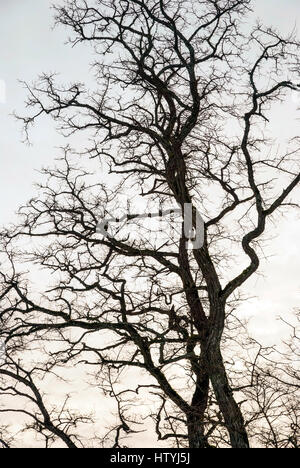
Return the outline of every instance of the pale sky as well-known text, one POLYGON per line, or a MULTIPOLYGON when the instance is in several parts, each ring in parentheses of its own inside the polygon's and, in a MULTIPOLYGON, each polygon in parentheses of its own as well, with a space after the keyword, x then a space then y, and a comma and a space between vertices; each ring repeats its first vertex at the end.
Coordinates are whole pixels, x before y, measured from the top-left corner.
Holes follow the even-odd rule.
MULTIPOLYGON (((32 81, 42 72, 54 71, 60 73, 62 82, 78 80, 92 83, 90 65, 92 56, 88 48, 84 47, 71 48, 65 44, 68 32, 62 28, 52 28, 53 23, 50 0, 1 0, 0 6, 0 82, 6 84, 6 101, 0 103, 0 195, 1 199, 0 226, 15 220, 15 211, 36 193, 32 183, 38 180, 39 176, 36 171, 44 165, 50 165, 59 154, 57 147, 66 143, 62 137, 56 132, 50 120, 45 118, 40 120, 31 135, 33 145, 29 146, 21 143, 21 127, 10 114, 15 110, 20 114, 24 113, 24 103, 26 92, 18 80, 32 81)), ((283 315, 299 303, 300 281, 298 270, 299 254, 299 215, 295 213, 285 218, 277 229, 278 237, 267 253, 273 255, 264 265, 262 271, 266 277, 255 277, 251 285, 258 298, 245 304, 245 310, 250 312, 254 311, 256 316, 254 331, 258 336, 267 336, 271 342, 280 327, 275 320, 278 315, 283 315)), ((290 31, 296 25, 300 26, 300 0, 255 0, 253 4, 255 17, 260 18, 268 25, 274 25, 284 32, 290 31)), ((279 136, 284 136, 288 130, 297 135, 300 123, 296 100, 290 97, 286 104, 275 109, 273 127, 279 136)))

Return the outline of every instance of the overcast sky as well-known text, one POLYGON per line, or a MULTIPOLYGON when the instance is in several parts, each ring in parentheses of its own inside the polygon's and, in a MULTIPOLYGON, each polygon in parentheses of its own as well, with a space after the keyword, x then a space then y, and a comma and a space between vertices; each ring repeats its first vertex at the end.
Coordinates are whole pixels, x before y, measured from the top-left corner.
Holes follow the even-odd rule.
MULTIPOLYGON (((36 171, 44 165, 49 165, 59 153, 55 148, 63 143, 63 139, 56 133, 48 119, 40 120, 32 136, 33 146, 27 146, 21 143, 20 125, 9 115, 15 110, 20 113, 24 112, 25 91, 18 80, 32 81, 40 72, 56 71, 61 73, 61 79, 66 82, 76 80, 86 81, 90 79, 90 67, 91 57, 87 49, 79 48, 72 49, 64 44, 68 33, 62 28, 51 29, 53 22, 50 6, 52 2, 48 0, 0 0, 0 79, 6 86, 6 100, 0 104, 0 194, 1 198, 0 225, 6 224, 13 220, 16 209, 34 194, 33 181, 39 178, 36 171)), ((279 236, 268 252, 272 256, 264 266, 265 277, 256 277, 252 282, 259 297, 245 304, 245 310, 256 313, 256 319, 253 325, 257 337, 264 336, 271 342, 279 327, 275 320, 276 316, 283 315, 299 303, 300 288, 299 269, 299 216, 295 213, 285 218, 277 230, 279 236)), ((293 28, 297 23, 300 30, 300 0, 257 0, 253 2, 255 16, 260 18, 269 25, 273 24, 285 32, 293 28)), ((288 130, 297 133, 300 121, 297 121, 297 103, 291 97, 286 104, 276 109, 274 128, 280 135, 288 130)))

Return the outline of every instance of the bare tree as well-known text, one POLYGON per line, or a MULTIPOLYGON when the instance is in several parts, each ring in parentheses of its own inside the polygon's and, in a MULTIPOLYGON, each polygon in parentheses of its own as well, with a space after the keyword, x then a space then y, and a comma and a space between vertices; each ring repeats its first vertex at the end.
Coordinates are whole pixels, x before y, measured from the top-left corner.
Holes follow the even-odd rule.
MULTIPOLYGON (((70 44, 86 43, 96 51, 94 67, 97 89, 89 92, 82 83, 60 86, 55 75, 42 75, 36 84, 28 85, 30 117, 22 117, 27 137, 29 128, 43 113, 52 116, 66 137, 80 131, 88 147, 79 155, 69 147, 64 148, 64 156, 54 169, 45 169, 38 196, 20 210, 20 223, 2 233, 1 334, 16 354, 33 346, 44 351, 39 367, 44 374, 62 366, 76 365, 94 370, 93 383, 116 400, 119 422, 103 441, 116 447, 121 446, 123 437, 136 433, 147 416, 153 419, 158 439, 182 447, 202 448, 217 447, 248 448, 250 439, 255 446, 299 447, 297 406, 288 399, 296 397, 298 387, 285 380, 284 374, 294 379, 294 361, 274 374, 265 364, 269 351, 259 346, 255 358, 243 355, 245 349, 255 352, 257 344, 246 336, 247 347, 240 339, 245 328, 238 315, 241 287, 259 268, 261 247, 269 220, 277 221, 276 214, 297 204, 290 196, 300 181, 298 156, 300 140, 295 136, 280 153, 268 136, 272 105, 299 88, 299 43, 293 35, 282 37, 279 32, 259 24, 250 30, 242 20, 251 8, 250 0, 121 0, 72 0, 55 9, 57 22, 72 30, 70 44), (191 207, 193 228, 197 229, 197 212, 205 219, 204 245, 188 249, 191 239, 180 220, 180 229, 169 238, 160 233, 155 243, 146 230, 137 210, 105 224, 106 234, 97 229, 101 220, 115 215, 122 193, 134 188, 149 205, 191 207), (104 164, 119 183, 110 188, 94 180, 83 166, 85 156, 100 162, 99 173, 104 164), (32 279, 32 272, 43 268, 51 279, 41 292, 32 279), (130 385, 124 376, 125 369, 133 369, 140 380, 137 385, 130 385), (137 407, 150 398, 155 402, 147 415, 138 413, 137 407), (242 367, 237 370, 234 361, 236 351, 241 355, 242 367), (291 429, 281 434, 278 419, 291 429), (134 237, 128 228, 130 224, 140 234, 134 237), (31 275, 22 269, 28 261, 31 275), (277 411, 280 400, 280 419, 277 411)), ((30 414, 42 432, 60 437, 68 446, 75 445, 76 437, 64 429, 57 414, 53 420, 40 400, 41 396, 30 376, 36 372, 20 368, 15 357, 1 365, 0 377, 15 380, 14 393, 32 400, 42 415, 30 414), (17 390, 20 381, 28 390, 17 390)), ((164 226, 168 225, 167 216, 161 216, 164 226)))

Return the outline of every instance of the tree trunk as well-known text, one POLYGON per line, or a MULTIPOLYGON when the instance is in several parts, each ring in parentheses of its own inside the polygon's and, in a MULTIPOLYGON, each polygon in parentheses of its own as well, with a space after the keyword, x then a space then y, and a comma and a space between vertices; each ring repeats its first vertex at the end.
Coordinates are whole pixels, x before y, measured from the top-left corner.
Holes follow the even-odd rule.
POLYGON ((209 350, 209 368, 210 378, 217 401, 224 418, 225 424, 229 434, 232 448, 249 448, 249 443, 244 421, 241 411, 233 396, 227 377, 222 357, 219 346, 209 350))
POLYGON ((188 433, 189 443, 189 448, 207 448, 207 442, 205 438, 205 431, 204 416, 207 406, 208 401, 209 385, 209 376, 204 368, 197 378, 196 387, 192 400, 191 407, 191 412, 187 416, 188 433))

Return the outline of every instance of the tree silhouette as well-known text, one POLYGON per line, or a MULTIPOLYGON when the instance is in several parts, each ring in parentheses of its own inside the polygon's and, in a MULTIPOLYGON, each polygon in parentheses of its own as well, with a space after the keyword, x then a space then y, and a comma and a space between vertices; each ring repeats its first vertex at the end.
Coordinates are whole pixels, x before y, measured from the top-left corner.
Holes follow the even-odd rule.
POLYGON ((90 421, 89 417, 68 412, 65 407, 46 410, 46 399, 35 382, 63 367, 77 366, 95 371, 92 383, 116 400, 119 420, 103 440, 104 445, 121 447, 123 438, 138 431, 146 415, 153 420, 158 440, 180 447, 203 448, 218 447, 247 448, 251 446, 297 447, 298 416, 295 402, 298 386, 293 354, 263 347, 252 340, 239 316, 238 307, 243 298, 239 289, 258 271, 264 234, 278 213, 296 205, 291 196, 300 180, 298 156, 299 138, 290 139, 284 151, 278 151, 269 137, 273 105, 299 88, 299 43, 294 36, 282 37, 279 32, 259 24, 250 30, 242 20, 252 7, 250 0, 120 0, 70 0, 55 9, 57 22, 71 29, 70 44, 86 43, 95 49, 94 69, 97 89, 89 92, 81 82, 65 86, 58 83, 57 76, 44 74, 34 85, 27 85, 29 116, 22 117, 26 134, 39 117, 46 113, 54 119, 65 136, 80 132, 88 147, 79 154, 67 146, 56 168, 45 169, 38 195, 20 210, 20 223, 1 233, 1 335, 5 338, 8 356, 0 368, 1 393, 10 399, 1 412, 14 411, 10 398, 29 399, 35 410, 22 410, 35 422, 28 427, 45 436, 46 446, 58 438, 69 447, 84 444, 75 429, 90 421), (131 191, 141 196, 149 206, 191 208, 194 230, 197 212, 204 218, 204 245, 193 249, 182 220, 178 220, 179 229, 166 236, 169 217, 161 215, 162 226, 154 242, 137 210, 126 218, 106 225, 107 236, 97 230, 100 220, 116 216, 122 195, 131 191), (111 187, 93 180, 84 164, 85 157, 106 166, 117 183, 111 187), (37 286, 31 275, 43 268, 47 273, 47 286, 37 286), (139 417, 137 406, 153 397, 154 405, 139 417), (126 380, 126 369, 134 369, 138 383, 126 380), (36 353, 35 362, 30 361, 29 351, 36 353), (27 273, 23 265, 29 263, 30 267, 27 273))

